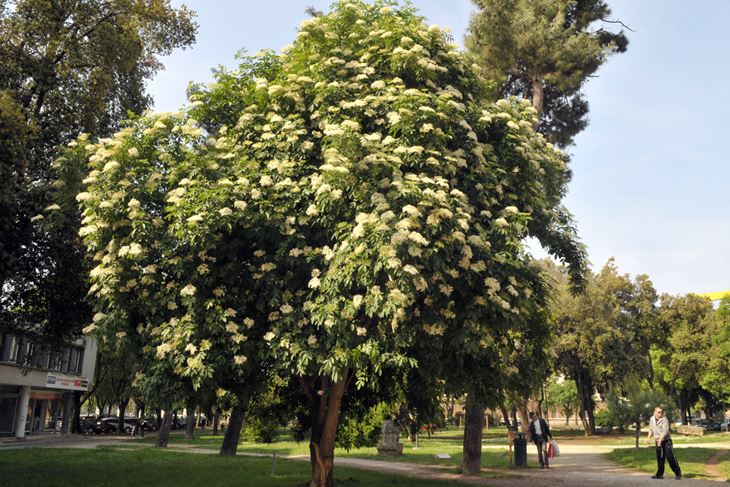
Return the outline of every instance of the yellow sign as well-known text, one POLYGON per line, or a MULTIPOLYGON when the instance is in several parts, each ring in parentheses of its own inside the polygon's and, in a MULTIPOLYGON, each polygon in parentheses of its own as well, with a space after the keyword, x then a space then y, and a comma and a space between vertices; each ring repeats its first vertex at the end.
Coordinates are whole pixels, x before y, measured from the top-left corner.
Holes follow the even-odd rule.
POLYGON ((730 290, 726 290, 728 291, 723 291, 713 292, 709 293, 699 294, 699 296, 707 297, 711 300, 714 301, 723 299, 726 296, 730 296, 730 290))

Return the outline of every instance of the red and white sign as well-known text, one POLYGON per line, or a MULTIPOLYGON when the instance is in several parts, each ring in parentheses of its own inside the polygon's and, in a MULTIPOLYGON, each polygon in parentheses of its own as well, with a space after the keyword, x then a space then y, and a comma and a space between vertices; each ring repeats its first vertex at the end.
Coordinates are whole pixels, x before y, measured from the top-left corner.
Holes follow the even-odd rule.
POLYGON ((48 372, 45 386, 49 388, 72 390, 88 390, 88 380, 83 377, 71 376, 48 372))

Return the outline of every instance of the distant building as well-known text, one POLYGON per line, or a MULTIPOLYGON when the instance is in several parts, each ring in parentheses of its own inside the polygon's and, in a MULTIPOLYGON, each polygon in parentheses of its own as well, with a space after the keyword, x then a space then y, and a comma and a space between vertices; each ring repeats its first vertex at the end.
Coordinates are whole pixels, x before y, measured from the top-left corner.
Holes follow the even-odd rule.
POLYGON ((713 305, 716 309, 719 306, 719 302, 725 297, 730 295, 730 290, 726 291, 722 291, 700 294, 698 296, 706 297, 710 299, 713 303, 713 305))
POLYGON ((86 391, 93 379, 98 346, 92 338, 85 336, 76 340, 70 345, 49 349, 45 349, 25 338, 7 333, 0 335, 0 436, 14 436, 21 439, 28 434, 35 434, 47 431, 58 431, 67 432, 70 425, 74 391, 86 391))

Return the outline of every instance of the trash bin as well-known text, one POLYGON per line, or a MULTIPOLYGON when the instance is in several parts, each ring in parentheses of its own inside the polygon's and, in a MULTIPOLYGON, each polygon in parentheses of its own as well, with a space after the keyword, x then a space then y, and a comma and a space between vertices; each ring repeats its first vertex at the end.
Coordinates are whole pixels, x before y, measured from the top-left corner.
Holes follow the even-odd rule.
POLYGON ((525 433, 519 432, 513 442, 514 446, 514 467, 519 468, 527 468, 527 442, 526 438, 525 433))

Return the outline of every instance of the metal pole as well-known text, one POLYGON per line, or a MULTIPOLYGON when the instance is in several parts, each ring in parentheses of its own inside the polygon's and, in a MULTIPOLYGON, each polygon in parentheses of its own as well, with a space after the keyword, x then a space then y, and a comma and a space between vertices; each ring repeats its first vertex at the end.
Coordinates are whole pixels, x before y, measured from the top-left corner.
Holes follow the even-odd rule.
POLYGON ((276 463, 276 453, 277 452, 273 451, 272 456, 272 462, 271 477, 275 477, 276 463))

